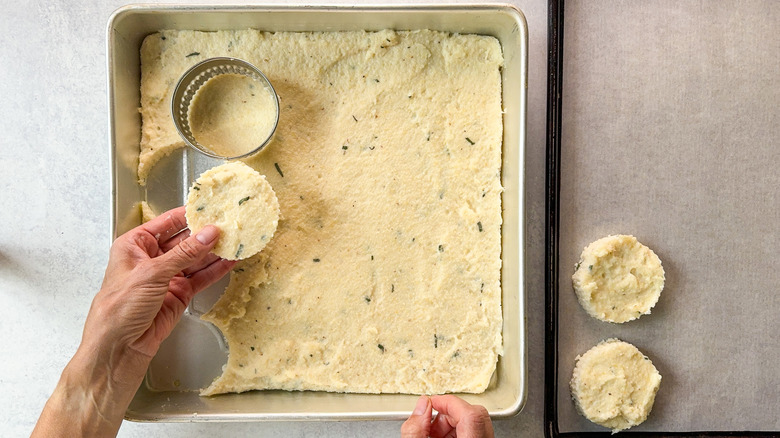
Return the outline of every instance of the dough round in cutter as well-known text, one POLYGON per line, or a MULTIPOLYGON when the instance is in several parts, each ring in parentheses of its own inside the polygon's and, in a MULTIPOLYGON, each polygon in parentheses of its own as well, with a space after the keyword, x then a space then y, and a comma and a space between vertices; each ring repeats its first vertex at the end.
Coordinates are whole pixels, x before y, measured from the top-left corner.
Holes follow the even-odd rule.
POLYGON ((632 344, 616 339, 608 339, 595 346, 582 355, 577 357, 570 385, 572 397, 579 412, 592 422, 611 429, 615 433, 640 424, 646 420, 652 409, 661 380, 661 375, 648 357, 644 355, 632 344))
POLYGON ((205 172, 198 178, 189 191, 185 211, 188 225, 192 233, 196 233, 209 224, 217 225, 221 231, 218 242, 212 252, 220 257, 231 260, 245 259, 261 251, 271 239, 278 225, 280 210, 276 195, 264 176, 240 161, 236 161, 217 166, 205 172))
POLYGON ((633 235, 611 235, 593 242, 584 249, 576 266, 572 279, 574 289, 580 304, 591 316, 603 321, 622 323, 636 319, 645 314, 649 314, 659 298, 664 285, 665 276, 661 261, 652 250, 638 242, 633 235))

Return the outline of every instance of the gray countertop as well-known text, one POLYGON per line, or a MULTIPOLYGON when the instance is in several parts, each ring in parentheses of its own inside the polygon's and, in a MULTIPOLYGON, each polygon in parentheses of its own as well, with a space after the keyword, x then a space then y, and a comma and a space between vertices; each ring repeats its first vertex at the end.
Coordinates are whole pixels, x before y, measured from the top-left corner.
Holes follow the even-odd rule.
MULTIPOLYGON (((106 24, 111 13, 125 3, 119 1, 73 2, 62 0, 21 2, 2 0, 0 22, 5 32, 0 51, 0 94, 5 102, 0 109, 0 159, 2 198, 0 237, 0 307, 6 316, 2 319, 3 359, 0 363, 0 426, 6 436, 24 436, 30 433, 45 402, 79 342, 84 321, 92 299, 99 288, 108 257, 110 193, 106 69, 106 24)), ((543 401, 543 240, 547 10, 545 0, 513 1, 526 15, 529 33, 528 145, 526 155, 527 268, 526 272, 529 392, 525 409, 515 418, 496 422, 497 436, 542 436, 543 401)), ((401 422, 371 422, 204 424, 144 424, 124 422, 118 436, 289 436, 398 436, 401 422)), ((292 1, 269 1, 262 4, 288 4, 292 1)), ((320 4, 346 4, 323 0, 320 4)))

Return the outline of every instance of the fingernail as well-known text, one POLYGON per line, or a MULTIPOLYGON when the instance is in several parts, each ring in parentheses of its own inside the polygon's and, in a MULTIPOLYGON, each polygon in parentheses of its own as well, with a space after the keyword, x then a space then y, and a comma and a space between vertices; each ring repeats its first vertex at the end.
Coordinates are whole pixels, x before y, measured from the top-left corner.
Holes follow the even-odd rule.
POLYGON ((424 395, 422 395, 418 400, 412 414, 415 415, 423 415, 425 412, 427 408, 428 404, 428 397, 424 395))
POLYGON ((196 239, 202 244, 206 244, 210 243, 218 237, 219 231, 217 227, 213 226, 208 226, 199 231, 196 235, 196 239))

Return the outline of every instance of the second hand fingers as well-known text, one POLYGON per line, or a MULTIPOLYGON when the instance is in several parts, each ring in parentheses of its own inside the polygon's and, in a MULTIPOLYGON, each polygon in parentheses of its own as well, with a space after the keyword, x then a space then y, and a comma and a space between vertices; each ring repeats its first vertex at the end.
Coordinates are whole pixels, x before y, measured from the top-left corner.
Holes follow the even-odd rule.
MULTIPOLYGON (((449 427, 455 428, 458 434, 473 437, 494 437, 493 432, 492 423, 487 410, 483 406, 470 404, 464 400, 454 395, 444 395, 442 396, 435 396, 431 398, 434 409, 439 411, 439 416, 444 415, 441 420, 440 430, 446 430, 444 423, 445 421, 449 427)), ((440 420, 438 416, 436 420, 440 420)))
POLYGON ((455 431, 455 424, 450 423, 451 418, 449 418, 446 414, 438 413, 432 422, 430 436, 438 438, 441 437, 447 437, 451 433, 455 431))

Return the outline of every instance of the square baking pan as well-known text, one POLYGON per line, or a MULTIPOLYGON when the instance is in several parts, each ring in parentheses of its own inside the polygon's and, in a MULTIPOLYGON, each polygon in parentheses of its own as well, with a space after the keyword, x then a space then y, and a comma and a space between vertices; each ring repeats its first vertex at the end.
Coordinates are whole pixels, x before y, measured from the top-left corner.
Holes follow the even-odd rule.
POLYGON ((618 436, 655 437, 780 436, 780 343, 778 339, 778 221, 780 217, 777 124, 766 119, 778 115, 776 96, 761 100, 768 90, 778 90, 777 57, 770 44, 755 45, 766 37, 762 23, 776 24, 778 15, 767 14, 760 3, 712 2, 700 8, 686 2, 601 2, 550 0, 549 5, 549 39, 547 141, 545 392, 545 433, 547 437, 608 437, 611 430, 591 423, 577 412, 568 389, 576 358, 603 339, 616 337, 635 345, 651 359, 663 378, 648 420, 618 436), (651 314, 623 324, 610 324, 589 317, 577 301, 570 278, 584 245, 609 234, 632 234, 658 254, 665 270, 665 287, 651 314), (731 17, 739 17, 739 26, 728 27, 731 17))
MULTIPOLYGON (((523 281, 524 277, 523 197, 527 72, 527 29, 524 14, 511 5, 455 5, 348 7, 174 6, 126 6, 116 11, 109 20, 107 40, 111 170, 112 180, 111 233, 113 238, 141 223, 140 202, 147 201, 157 212, 183 204, 189 186, 200 173, 218 163, 204 156, 182 149, 161 160, 155 167, 145 187, 138 185, 136 175, 140 137, 140 45, 147 35, 165 29, 212 31, 254 28, 265 31, 333 31, 394 29, 399 30, 429 29, 449 32, 491 35, 500 41, 505 60, 502 75, 504 118, 502 180, 503 187, 502 268, 501 274, 504 354, 500 357, 489 388, 483 394, 462 394, 467 401, 485 406, 494 418, 514 416, 523 408, 526 396, 526 349, 523 281)), ((223 281, 198 295, 172 334, 163 344, 150 366, 144 383, 136 394, 126 414, 127 419, 135 421, 245 421, 290 420, 406 419, 418 396, 401 394, 360 394, 317 392, 257 391, 200 398, 198 391, 219 375, 227 357, 227 351, 218 330, 198 318, 217 298, 227 283, 223 281)))

